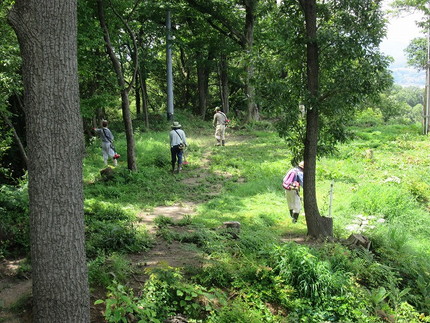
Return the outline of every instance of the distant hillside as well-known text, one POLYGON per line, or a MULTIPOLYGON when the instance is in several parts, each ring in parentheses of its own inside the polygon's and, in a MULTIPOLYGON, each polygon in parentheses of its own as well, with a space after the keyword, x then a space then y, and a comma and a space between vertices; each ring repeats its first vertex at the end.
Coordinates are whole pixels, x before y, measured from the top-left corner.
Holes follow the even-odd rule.
POLYGON ((392 66, 390 68, 393 73, 394 81, 397 84, 403 86, 410 86, 425 87, 425 71, 418 71, 414 68, 401 66, 392 66))

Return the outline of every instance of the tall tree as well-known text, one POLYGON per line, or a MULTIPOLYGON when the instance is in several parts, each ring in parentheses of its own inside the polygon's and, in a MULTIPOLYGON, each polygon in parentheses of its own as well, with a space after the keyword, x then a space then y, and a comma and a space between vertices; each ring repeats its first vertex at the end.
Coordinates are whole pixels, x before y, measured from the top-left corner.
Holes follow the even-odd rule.
POLYGON ((315 237, 324 236, 332 236, 333 232, 333 226, 332 219, 320 215, 317 203, 315 175, 316 165, 318 136, 319 122, 319 117, 318 96, 320 89, 319 79, 320 75, 319 68, 319 51, 317 39, 317 21, 316 0, 299 0, 303 9, 305 18, 306 34, 307 88, 309 97, 308 99, 306 119, 306 133, 304 149, 304 160, 305 164, 304 179, 306 183, 304 187, 304 204, 308 234, 315 237))
POLYGON ((82 170, 84 151, 83 130, 79 107, 79 99, 77 65, 77 5, 76 0, 55 1, 51 0, 16 0, 15 5, 9 16, 9 20, 17 34, 23 60, 24 102, 27 130, 30 209, 31 252, 33 287, 33 312, 34 322, 89 322, 89 296, 85 250, 82 170))
POLYGON ((229 38, 238 44, 242 49, 244 54, 245 76, 245 94, 247 105, 247 121, 258 120, 260 117, 255 97, 254 72, 254 59, 253 55, 254 47, 254 30, 256 22, 256 13, 259 0, 248 0, 217 2, 210 2, 198 0, 186 0, 192 7, 204 14, 210 16, 207 20, 208 24, 223 35, 229 38), (243 16, 242 12, 246 13, 243 16))
POLYGON ((380 92, 392 84, 392 78, 387 69, 390 61, 379 52, 378 46, 384 35, 384 21, 381 9, 381 1, 363 0, 343 2, 334 1, 298 0, 294 2, 284 1, 280 9, 287 22, 283 27, 285 40, 288 45, 287 59, 283 74, 285 91, 282 95, 284 106, 280 110, 283 121, 280 125, 280 132, 293 149, 296 161, 303 156, 305 161, 304 203, 309 235, 317 237, 332 235, 332 221, 320 215, 315 192, 316 180, 316 161, 318 157, 334 151, 337 143, 347 140, 346 127, 363 100, 375 98, 380 92), (301 119, 299 107, 303 103, 305 119, 301 119))
MULTIPOLYGON (((107 52, 112 62, 116 75, 121 94, 121 104, 127 143, 127 154, 128 170, 137 171, 137 167, 135 153, 135 146, 132 122, 130 108, 129 93, 134 83, 138 69, 137 46, 135 37, 128 24, 125 20, 121 18, 119 14, 115 13, 120 18, 124 25, 124 27, 128 32, 132 38, 134 51, 131 55, 134 59, 133 64, 134 68, 132 80, 127 85, 126 83, 120 60, 116 55, 111 39, 109 29, 106 21, 104 0, 97 0, 98 10, 98 17, 103 30, 106 47, 107 52)), ((114 7, 111 8, 115 11, 114 7)))

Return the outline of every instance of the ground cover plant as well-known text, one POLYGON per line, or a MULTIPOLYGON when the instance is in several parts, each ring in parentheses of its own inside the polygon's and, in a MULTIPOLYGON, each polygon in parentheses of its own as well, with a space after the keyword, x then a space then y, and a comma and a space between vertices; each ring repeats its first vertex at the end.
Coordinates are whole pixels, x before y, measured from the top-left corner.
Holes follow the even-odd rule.
MULTIPOLYGON (((428 170, 429 163, 423 152, 428 151, 430 145, 417 126, 351 127, 353 140, 339 147, 335 154, 320 159, 317 164, 317 192, 321 212, 334 218, 334 241, 328 242, 307 240, 305 219, 302 213, 297 224, 292 224, 288 216, 281 181, 290 164, 291 155, 282 140, 268 125, 256 123, 244 129, 230 129, 226 147, 215 147, 210 125, 185 128, 190 144, 186 157, 189 163, 181 174, 169 173, 168 126, 162 131, 136 133, 138 172, 130 173, 121 161, 110 178, 100 175, 103 163, 97 141, 89 144, 84 168, 86 225, 90 283, 97 296, 96 306, 104 311, 104 320, 111 322, 162 322, 167 318, 181 315, 191 322, 429 322, 430 294, 430 244, 428 240, 430 220, 428 210, 430 177, 428 170), (152 267, 133 260, 133 255, 145 255, 161 240, 173 247, 176 243, 201 255, 203 260, 197 265, 171 266, 165 263, 152 267), (156 233, 152 235, 138 217, 142 211, 149 212, 159 206, 169 206, 191 202, 196 206, 196 212, 177 221, 164 216, 155 219, 156 233), (352 233, 361 233, 373 241, 370 250, 349 247, 341 243, 352 233), (222 227, 224 221, 240 221, 240 232, 231 232, 222 227), (333 186, 332 206, 329 196, 333 186)), ((25 199, 15 202, 1 210, 17 210, 17 202, 25 214, 25 199)), ((117 150, 125 149, 125 138, 117 132, 117 150)))

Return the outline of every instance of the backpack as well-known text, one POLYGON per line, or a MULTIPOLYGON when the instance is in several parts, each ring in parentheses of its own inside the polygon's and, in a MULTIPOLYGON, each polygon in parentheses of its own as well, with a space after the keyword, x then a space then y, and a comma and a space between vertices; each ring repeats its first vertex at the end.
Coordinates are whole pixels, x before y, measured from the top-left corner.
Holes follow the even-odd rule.
POLYGON ((297 170, 294 168, 285 175, 282 185, 284 189, 289 190, 299 190, 300 186, 300 183, 294 179, 298 178, 297 177, 297 170))

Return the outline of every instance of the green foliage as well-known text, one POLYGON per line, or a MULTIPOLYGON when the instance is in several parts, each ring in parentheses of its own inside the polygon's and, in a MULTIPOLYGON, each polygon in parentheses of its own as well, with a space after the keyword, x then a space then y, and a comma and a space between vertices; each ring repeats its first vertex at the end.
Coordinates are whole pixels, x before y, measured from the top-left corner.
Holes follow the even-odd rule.
POLYGON ((212 316, 208 318, 207 323, 214 323, 247 322, 251 323, 270 322, 279 322, 260 299, 246 295, 240 295, 240 297, 234 298, 229 304, 225 306, 220 309, 216 310, 212 316))
POLYGON ((361 213, 377 215, 382 215, 388 219, 402 217, 410 215, 413 209, 416 209, 418 205, 415 199, 404 188, 397 184, 389 184, 391 183, 375 185, 372 183, 365 184, 358 189, 351 203, 351 206, 356 212, 361 213))
POLYGON ((427 39, 423 37, 418 37, 420 38, 415 38, 411 40, 411 41, 405 50, 407 57, 407 61, 408 65, 413 67, 419 70, 425 70, 427 63, 427 39))
POLYGON ((93 200, 86 203, 85 211, 86 221, 86 245, 87 255, 90 259, 95 258, 101 254, 109 254, 113 252, 135 252, 143 250, 151 245, 151 239, 146 231, 141 228, 136 228, 134 224, 135 217, 115 204, 93 200))
POLYGON ((282 278, 289 284, 294 287, 300 297, 305 297, 317 304, 323 299, 333 294, 342 293, 344 286, 348 284, 349 277, 345 273, 332 271, 329 263, 320 260, 310 252, 308 248, 296 245, 292 243, 288 243, 283 246, 276 249, 273 256, 276 265, 274 267, 282 278))
POLYGON ((123 255, 116 253, 112 253, 109 257, 103 254, 98 256, 94 259, 88 262, 88 273, 90 286, 99 286, 108 287, 112 282, 114 280, 120 283, 125 283, 132 272, 132 267, 130 263, 123 255))
POLYGON ((139 296, 135 296, 131 290, 120 284, 114 281, 113 285, 109 286, 108 300, 102 301, 100 300, 95 303, 106 303, 105 319, 109 322, 127 322, 127 318, 131 315, 142 322, 161 322, 168 317, 177 313, 181 313, 191 318, 199 318, 203 313, 213 311, 215 303, 225 302, 222 294, 214 290, 209 292, 204 288, 198 285, 192 284, 186 281, 178 269, 167 266, 151 270, 149 279, 145 284, 139 296))
POLYGON ((23 183, 22 185, 17 187, 4 185, 0 187, 0 258, 4 257, 28 255, 30 250, 29 220, 28 197, 28 191, 27 184, 23 183))

